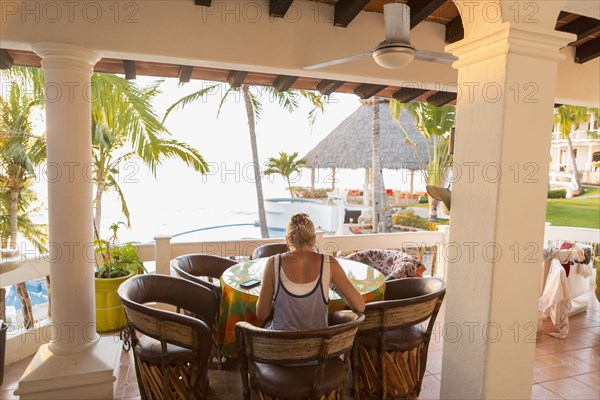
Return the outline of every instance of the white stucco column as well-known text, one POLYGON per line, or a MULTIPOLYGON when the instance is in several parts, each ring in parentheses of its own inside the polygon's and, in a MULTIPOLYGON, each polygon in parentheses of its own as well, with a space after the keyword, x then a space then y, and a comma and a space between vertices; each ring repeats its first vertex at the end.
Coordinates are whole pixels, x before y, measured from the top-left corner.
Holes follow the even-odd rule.
POLYGON ((96 52, 75 46, 57 43, 39 43, 32 47, 42 58, 42 67, 45 73, 49 232, 50 252, 49 257, 52 288, 52 320, 49 331, 51 342, 41 347, 20 381, 16 394, 22 399, 59 398, 64 399, 112 398, 114 391, 115 369, 118 364, 120 352, 119 342, 112 337, 101 340, 95 332, 94 270, 93 251, 92 194, 91 100, 92 96, 90 80, 94 65, 101 56, 96 52))
POLYGON ((531 392, 536 333, 542 247, 544 233, 553 107, 558 63, 563 58, 558 50, 574 39, 572 35, 553 31, 563 1, 455 1, 460 10, 465 29, 465 39, 446 48, 460 59, 453 66, 458 69, 459 97, 458 101, 454 160, 456 165, 452 190, 452 219, 450 227, 450 242, 443 254, 448 261, 441 390, 441 399, 528 399, 531 392))
POLYGON ((93 266, 93 198, 91 176, 92 151, 91 136, 91 89, 90 80, 94 65, 100 58, 96 52, 64 44, 42 43, 34 46, 35 51, 42 57, 42 67, 45 75, 48 182, 49 235, 53 310, 52 321, 55 328, 49 350, 56 354, 69 354, 81 351, 95 342, 95 332, 87 332, 86 326, 95 322, 93 266), (73 335, 64 335, 70 331, 73 335))

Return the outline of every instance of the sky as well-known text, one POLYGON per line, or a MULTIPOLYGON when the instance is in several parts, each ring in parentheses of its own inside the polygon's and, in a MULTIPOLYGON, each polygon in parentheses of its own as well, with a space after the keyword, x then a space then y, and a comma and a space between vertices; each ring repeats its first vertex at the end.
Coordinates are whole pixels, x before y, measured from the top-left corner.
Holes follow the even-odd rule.
MULTIPOLYGON (((220 100, 228 85, 220 84, 219 89, 204 99, 171 113, 165 123, 173 137, 196 147, 211 167, 211 174, 203 176, 175 160, 167 160, 158 168, 156 178, 151 175, 146 167, 138 163, 129 163, 121 167, 119 177, 131 214, 131 229, 120 230, 120 241, 151 241, 156 234, 174 234, 209 226, 239 223, 253 223, 258 219, 256 195, 251 164, 252 160, 245 106, 240 96, 229 96, 217 118, 220 100)), ((260 163, 266 163, 269 157, 277 157, 280 152, 306 154, 342 121, 360 106, 358 96, 336 93, 331 98, 323 114, 319 114, 314 127, 309 126, 307 115, 311 107, 308 101, 302 101, 299 109, 293 113, 287 112, 265 94, 260 98, 263 108, 256 129, 260 163)), ((182 97, 214 83, 195 80, 181 86, 177 79, 165 79, 160 87, 163 92, 152 102, 158 115, 162 117, 168 107, 182 97)), ((125 221, 116 195, 108 193, 104 196, 101 236, 108 236, 108 226, 114 222, 125 221)), ((256 237, 256 228, 235 228, 208 232, 192 238, 216 239, 256 237)), ((342 170, 337 173, 338 187, 345 189, 363 189, 364 170, 342 170)), ((264 198, 290 197, 282 176, 263 177, 264 198)), ((407 189, 407 184, 398 171, 385 171, 386 188, 407 189)), ((330 171, 322 170, 317 173, 316 187, 330 187, 330 171)), ((310 186, 310 172, 304 169, 293 185, 310 186)), ((157 78, 139 77, 135 83, 141 86, 147 85, 157 78)), ((47 189, 41 181, 36 187, 43 202, 47 189)), ((38 131, 43 129, 43 115, 36 123, 38 131)), ((423 190, 417 182, 415 190, 423 190)))

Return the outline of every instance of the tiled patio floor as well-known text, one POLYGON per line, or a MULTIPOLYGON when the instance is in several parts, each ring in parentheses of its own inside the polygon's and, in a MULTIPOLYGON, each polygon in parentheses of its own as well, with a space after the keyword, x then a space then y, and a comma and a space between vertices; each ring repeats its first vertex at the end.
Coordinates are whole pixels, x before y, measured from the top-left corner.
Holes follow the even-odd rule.
MULTIPOLYGON (((589 293, 589 304, 587 312, 578 315, 570 319, 571 330, 567 339, 557 339, 542 333, 537 336, 536 356, 532 386, 532 399, 573 399, 596 400, 600 398, 600 313, 599 304, 592 289, 589 293)), ((233 362, 224 370, 209 370, 210 387, 209 399, 238 400, 242 398, 241 380, 237 363, 233 362)), ((420 399, 439 399, 442 352, 442 341, 439 335, 433 335, 427 362, 427 370, 420 399)), ((130 353, 123 353, 120 373, 118 382, 117 399, 140 399, 133 363, 130 353)), ((5 372, 4 383, 0 388, 0 400, 9 399, 19 399, 12 394, 22 373, 30 362, 31 356, 24 360, 7 366, 5 372)), ((547 319, 542 332, 551 332, 556 330, 547 319)))

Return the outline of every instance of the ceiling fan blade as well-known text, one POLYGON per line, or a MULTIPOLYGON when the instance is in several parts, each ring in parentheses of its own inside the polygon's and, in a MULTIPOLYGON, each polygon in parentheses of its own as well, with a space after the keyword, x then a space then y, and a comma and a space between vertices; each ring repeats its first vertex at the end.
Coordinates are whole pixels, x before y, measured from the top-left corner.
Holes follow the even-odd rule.
POLYGON ((458 60, 458 58, 454 56, 445 53, 441 53, 423 50, 415 50, 415 59, 422 61, 435 62, 445 64, 450 64, 458 60))
POLYGON ((313 70, 320 69, 326 67, 340 64, 348 62, 353 61, 372 56, 372 51, 364 53, 355 55, 334 60, 329 61, 322 63, 316 64, 309 66, 303 68, 306 70, 313 70))

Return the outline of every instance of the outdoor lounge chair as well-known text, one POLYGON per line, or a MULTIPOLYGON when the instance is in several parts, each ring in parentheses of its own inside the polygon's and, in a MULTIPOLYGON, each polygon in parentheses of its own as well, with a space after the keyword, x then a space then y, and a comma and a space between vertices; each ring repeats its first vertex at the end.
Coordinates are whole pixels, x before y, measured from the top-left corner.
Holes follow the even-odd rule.
POLYGON ((445 294, 445 283, 437 278, 407 278, 386 282, 385 300, 366 304, 365 321, 361 325, 355 339, 352 355, 352 367, 355 399, 385 399, 389 397, 396 399, 416 398, 420 393, 426 366, 429 342, 437 315, 445 294), (429 320, 425 328, 422 322, 429 320))
POLYGON ((357 329, 364 319, 364 315, 349 311, 341 311, 334 314, 330 320, 330 326, 324 329, 298 332, 269 330, 256 327, 246 322, 237 322, 236 327, 236 339, 240 348, 240 369, 245 400, 254 399, 285 399, 289 400, 312 399, 343 399, 345 390, 345 383, 349 365, 349 355, 357 329))
MULTIPOLYGON (((220 277, 227 269, 237 262, 231 259, 207 254, 189 254, 175 258, 171 263, 172 267, 180 277, 207 287, 213 292, 220 304, 221 294, 220 277)), ((220 350, 218 342, 218 320, 219 314, 217 313, 214 321, 210 324, 212 335, 212 341, 211 356, 212 364, 216 364, 220 368, 222 367, 220 350)))
POLYGON ((198 400, 205 399, 208 387, 207 369, 211 346, 211 331, 209 325, 215 318, 219 305, 213 293, 206 287, 179 278, 153 274, 135 276, 124 282, 118 289, 119 296, 124 305, 131 337, 137 380, 142 400, 198 400), (202 318, 203 320, 186 315, 151 307, 145 304, 154 302, 165 304, 179 308, 202 318))

